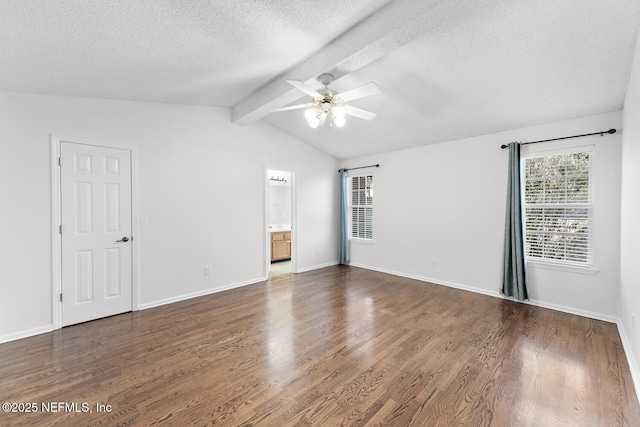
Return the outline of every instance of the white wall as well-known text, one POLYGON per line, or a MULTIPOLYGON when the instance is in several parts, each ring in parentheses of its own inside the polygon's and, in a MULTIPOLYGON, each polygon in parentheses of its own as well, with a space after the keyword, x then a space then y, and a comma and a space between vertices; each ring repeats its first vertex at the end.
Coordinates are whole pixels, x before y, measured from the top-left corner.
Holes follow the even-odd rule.
POLYGON ((621 243, 620 315, 629 346, 635 356, 630 358, 638 395, 640 396, 640 34, 635 53, 634 61, 624 106, 624 120, 622 178, 621 243), (635 313, 635 329, 631 318, 635 313))
POLYGON ((0 93, 0 145, 0 192, 2 235, 0 239, 0 342, 50 329, 52 324, 50 138, 50 134, 138 147, 139 171, 140 216, 149 218, 149 227, 140 230, 140 305, 148 306, 264 278, 266 253, 265 168, 279 168, 296 172, 297 187, 297 264, 299 269, 310 269, 337 261, 338 187, 337 160, 264 123, 240 127, 231 123, 228 110, 219 108, 6 93, 0 93), (207 265, 213 266, 213 275, 204 277, 203 268, 207 265))
MULTIPOLYGON (((341 166, 352 167, 380 163, 381 167, 374 170, 374 245, 351 243, 352 264, 498 296, 501 285, 503 241, 507 175, 507 150, 500 150, 500 145, 513 141, 531 141, 622 128, 622 111, 564 121, 363 158, 344 161, 341 166)), ((593 275, 537 268, 529 268, 530 299, 535 303, 572 312, 613 320, 617 317, 619 272, 621 133, 602 137, 596 136, 528 146, 527 149, 544 150, 573 146, 595 145, 594 162, 595 186, 594 230, 595 262, 599 272, 593 275)))

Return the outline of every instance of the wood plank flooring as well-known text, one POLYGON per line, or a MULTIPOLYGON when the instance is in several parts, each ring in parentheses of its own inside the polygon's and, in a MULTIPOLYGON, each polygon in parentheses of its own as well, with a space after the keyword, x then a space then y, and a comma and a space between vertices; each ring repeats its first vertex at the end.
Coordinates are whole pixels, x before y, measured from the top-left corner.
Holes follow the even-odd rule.
POLYGON ((135 312, 64 328, 55 332, 0 345, 0 401, 36 404, 37 413, 0 413, 0 426, 67 426, 447 426, 640 426, 640 410, 616 326, 613 324, 351 267, 338 266, 301 274, 278 276, 267 282, 139 312, 135 312))

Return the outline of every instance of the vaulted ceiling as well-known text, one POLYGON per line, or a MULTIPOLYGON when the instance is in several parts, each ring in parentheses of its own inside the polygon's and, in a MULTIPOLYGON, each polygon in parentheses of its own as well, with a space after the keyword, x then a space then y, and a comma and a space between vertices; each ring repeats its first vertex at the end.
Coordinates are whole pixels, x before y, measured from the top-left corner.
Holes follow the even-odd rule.
POLYGON ((622 109, 640 23, 640 3, 636 0, 537 0, 481 0, 464 2, 428 0, 311 1, 293 0, 135 0, 0 0, 0 90, 5 91, 230 107, 232 120, 240 126, 262 120, 336 157, 344 159, 490 133, 569 118, 622 109), (286 79, 300 80, 317 88, 323 87, 316 79, 322 73, 332 73, 336 79, 330 87, 340 92, 374 80, 383 93, 349 103, 379 114, 372 122, 348 116, 346 126, 310 129, 303 116, 304 110, 269 113, 274 108, 309 102, 310 98, 286 83, 286 79))

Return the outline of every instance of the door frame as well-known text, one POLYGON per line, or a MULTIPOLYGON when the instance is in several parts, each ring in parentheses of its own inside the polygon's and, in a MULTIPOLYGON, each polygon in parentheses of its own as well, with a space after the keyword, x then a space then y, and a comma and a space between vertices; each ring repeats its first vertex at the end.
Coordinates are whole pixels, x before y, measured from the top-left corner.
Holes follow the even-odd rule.
POLYGON ((62 243, 60 231, 61 219, 61 172, 59 163, 61 142, 66 142, 78 144, 128 150, 131 154, 131 162, 132 232, 131 249, 132 263, 131 267, 132 283, 132 311, 139 311, 139 246, 140 240, 139 223, 138 158, 137 147, 72 137, 66 137, 52 134, 50 138, 51 196, 51 269, 52 291, 51 295, 52 311, 52 324, 54 330, 62 328, 62 312, 59 296, 62 291, 62 243))
POLYGON ((290 188, 291 194, 291 273, 298 273, 297 266, 297 209, 296 172, 288 168, 270 167, 265 165, 264 176, 264 184, 265 204, 263 222, 264 226, 265 252, 265 265, 264 276, 267 281, 269 279, 271 260, 271 247, 269 223, 270 195, 270 190, 269 171, 279 171, 291 173, 291 184, 290 188))

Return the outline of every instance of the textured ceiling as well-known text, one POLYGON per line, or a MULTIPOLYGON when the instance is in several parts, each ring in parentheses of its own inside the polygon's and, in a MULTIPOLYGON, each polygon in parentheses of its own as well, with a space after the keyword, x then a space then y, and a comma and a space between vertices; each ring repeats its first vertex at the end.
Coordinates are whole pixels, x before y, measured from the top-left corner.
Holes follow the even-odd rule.
POLYGON ((466 2, 414 0, 344 2, 340 0, 317 2, 294 0, 247 1, 121 0, 0 0, 0 90, 7 91, 232 107, 234 121, 240 125, 261 119, 338 158, 350 158, 500 131, 540 123, 622 109, 640 20, 640 1, 565 0, 559 1, 483 0, 466 2), (371 123, 350 117, 344 128, 309 129, 300 110, 268 114, 269 109, 308 101, 283 81, 289 78, 320 85, 313 79, 327 70, 338 77, 331 87, 339 92, 374 80, 384 92, 350 104, 379 113, 371 123))

